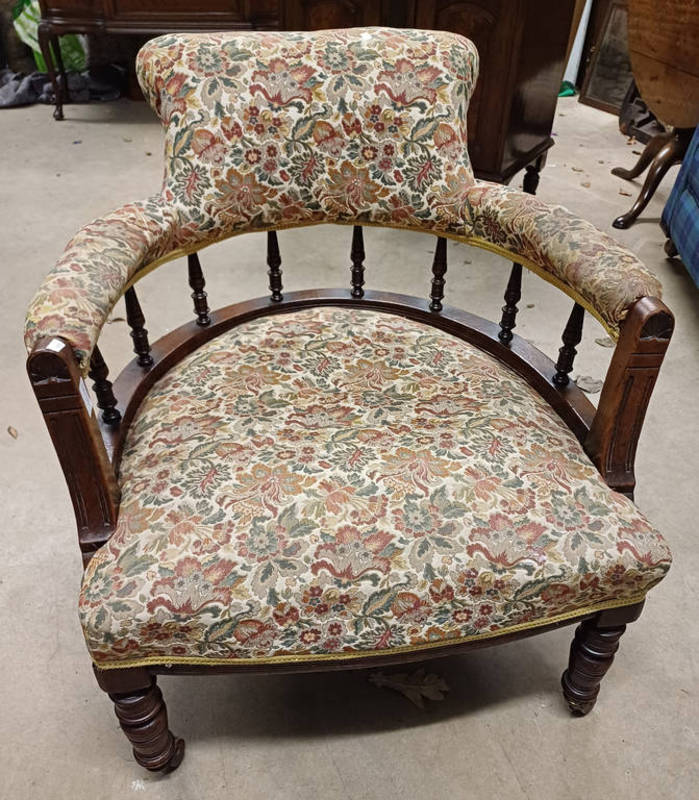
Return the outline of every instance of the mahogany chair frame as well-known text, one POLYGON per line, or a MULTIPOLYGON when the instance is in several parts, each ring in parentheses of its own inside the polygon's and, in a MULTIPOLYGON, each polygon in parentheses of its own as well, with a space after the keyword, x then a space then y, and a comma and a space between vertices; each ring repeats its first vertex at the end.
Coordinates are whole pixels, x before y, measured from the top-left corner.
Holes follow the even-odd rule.
MULTIPOLYGON (((84 565, 114 532, 119 510, 118 470, 125 436, 139 406, 154 383, 187 355, 211 339, 251 319, 317 306, 355 307, 398 315, 431 325, 480 348, 511 368, 545 399, 574 434, 609 487, 633 498, 635 452, 650 396, 673 331, 674 316, 659 298, 641 297, 628 310, 608 370, 597 409, 568 377, 582 332, 583 310, 576 302, 562 337, 563 343, 556 363, 513 332, 521 290, 521 266, 515 263, 508 283, 500 325, 443 304, 446 267, 446 240, 438 237, 429 299, 364 290, 364 249, 361 226, 354 226, 351 253, 351 285, 349 289, 318 289, 282 294, 281 263, 276 233, 269 231, 267 256, 271 295, 210 311, 198 255, 189 254, 189 278, 196 318, 150 344, 133 285, 124 293, 136 355, 112 385, 98 347, 92 355, 90 375, 102 414, 98 421, 71 345, 61 339, 45 338, 38 342, 27 359, 29 377, 54 444, 72 499, 78 527, 78 541, 84 565)), ((304 672, 380 666, 434 658, 519 639, 570 624, 578 623, 562 685, 571 712, 582 716, 595 704, 601 680, 612 662, 626 624, 640 617, 642 603, 585 614, 539 627, 465 643, 400 654, 261 665, 242 661, 225 666, 163 665, 103 670, 95 668, 98 684, 112 698, 120 724, 132 744, 136 761, 150 770, 173 770, 183 758, 184 743, 169 731, 165 705, 156 683, 157 674, 194 674, 304 672)))

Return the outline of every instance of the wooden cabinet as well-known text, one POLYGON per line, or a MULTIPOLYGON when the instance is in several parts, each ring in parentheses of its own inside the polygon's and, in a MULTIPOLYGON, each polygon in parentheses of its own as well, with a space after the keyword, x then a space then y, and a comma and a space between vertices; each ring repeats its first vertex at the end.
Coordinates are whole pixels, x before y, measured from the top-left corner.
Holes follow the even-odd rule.
POLYGON ((564 61, 574 7, 574 0, 466 0, 462 2, 447 0, 414 0, 411 23, 414 27, 450 30, 465 35, 475 43, 480 57, 479 78, 469 110, 469 149, 478 177, 505 183, 526 164, 543 154, 552 145, 551 132, 557 97, 565 65, 564 61))
MULTIPOLYGON (((381 25, 448 30, 463 34, 474 41, 480 54, 480 75, 469 111, 469 149, 477 177, 505 183, 528 164, 538 172, 552 143, 551 132, 574 8, 576 0, 203 0, 194 3, 187 0, 43 0, 40 40, 46 43, 57 34, 69 32, 152 33, 174 30, 259 29, 311 30, 324 28, 381 25)), ((530 188, 535 188, 536 176, 530 175, 530 188)))
POLYGON ((40 0, 43 22, 48 25, 51 35, 72 32, 139 33, 160 33, 168 31, 267 28, 280 26, 282 0, 203 0, 199 3, 188 0, 40 0))
POLYGON ((330 28, 369 26, 386 24, 386 12, 381 8, 381 0, 292 0, 284 3, 284 17, 282 27, 289 30, 318 30, 330 28))

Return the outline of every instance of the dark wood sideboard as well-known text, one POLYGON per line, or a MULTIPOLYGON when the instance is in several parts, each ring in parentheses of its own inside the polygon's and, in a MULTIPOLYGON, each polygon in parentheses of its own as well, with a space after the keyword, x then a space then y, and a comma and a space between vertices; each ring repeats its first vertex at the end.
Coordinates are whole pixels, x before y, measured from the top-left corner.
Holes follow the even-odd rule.
POLYGON ((552 145, 551 132, 575 3, 570 0, 198 0, 41 0, 42 20, 39 30, 40 45, 50 70, 56 93, 55 119, 62 119, 66 82, 62 64, 53 65, 50 46, 62 33, 153 34, 172 31, 271 29, 298 30, 377 25, 451 30, 465 35, 475 42, 480 55, 480 75, 469 113, 469 149, 477 177, 505 183, 526 166, 525 189, 534 192, 547 151, 552 145))

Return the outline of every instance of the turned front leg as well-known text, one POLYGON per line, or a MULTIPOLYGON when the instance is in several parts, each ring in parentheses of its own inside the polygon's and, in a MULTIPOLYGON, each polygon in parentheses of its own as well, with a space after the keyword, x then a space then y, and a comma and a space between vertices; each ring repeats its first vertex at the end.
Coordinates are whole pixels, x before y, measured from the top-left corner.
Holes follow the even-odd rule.
POLYGON ((583 621, 576 630, 570 652, 569 665, 562 677, 562 684, 564 695, 572 712, 577 715, 586 715, 594 706, 598 696, 601 682, 611 665, 619 646, 619 640, 627 625, 599 628, 595 619, 583 621))
POLYGON ((153 678, 150 687, 126 693, 110 693, 120 725, 133 747, 133 753, 136 760, 140 765, 151 771, 173 771, 181 762, 184 755, 184 741, 173 736, 168 726, 167 711, 161 692, 153 678))

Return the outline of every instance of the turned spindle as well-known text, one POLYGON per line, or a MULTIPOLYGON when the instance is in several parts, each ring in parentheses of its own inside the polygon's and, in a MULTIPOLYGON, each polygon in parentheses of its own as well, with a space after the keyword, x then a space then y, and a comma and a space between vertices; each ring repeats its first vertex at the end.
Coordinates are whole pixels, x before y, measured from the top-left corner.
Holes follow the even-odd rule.
POLYGON ((447 240, 443 237, 438 237, 432 265, 431 300, 429 307, 431 311, 441 311, 443 307, 442 302, 444 296, 445 276, 447 269, 447 240))
POLYGON ((539 183, 540 173, 538 166, 530 164, 525 167, 525 174, 523 180, 523 188, 524 192, 535 195, 539 183))
POLYGON ((500 323, 500 331, 498 335, 499 340, 504 344, 508 344, 513 338, 513 330, 516 326, 516 318, 518 311, 517 304, 521 297, 522 264, 517 263, 513 263, 510 275, 504 296, 505 305, 502 308, 502 315, 500 323))
POLYGON ((121 414, 116 407, 117 401, 113 393, 112 382, 108 380, 109 371, 98 346, 95 346, 91 354, 89 376, 92 380, 98 406, 102 411, 102 420, 109 425, 117 425, 121 419, 121 414))
POLYGON ((575 302, 562 336, 563 345, 559 350, 559 355, 556 364, 556 372, 553 378, 553 383, 561 388, 569 384, 569 373, 573 370, 574 359, 577 353, 576 346, 581 342, 584 314, 584 308, 575 302))
POLYGON ((282 288, 283 290, 282 281, 281 259, 276 230, 267 232, 267 259, 269 282, 269 286, 271 293, 271 300, 275 302, 279 302, 283 300, 282 288))
POLYGON ((192 290, 191 297, 194 303, 194 311, 197 317, 196 321, 198 325, 203 326, 209 325, 211 321, 209 314, 210 311, 207 300, 207 293, 205 290, 205 281, 197 253, 188 254, 188 273, 189 285, 192 290))
POLYGON ((130 287, 125 293, 126 316, 128 325, 131 329, 131 335, 134 347, 133 346, 134 353, 138 356, 137 363, 144 368, 149 368, 154 362, 149 350, 151 350, 148 338, 148 332, 145 326, 145 318, 136 294, 134 288, 130 287))
MULTIPOLYGON (((503 344, 508 344, 512 341, 513 335, 512 331, 516 326, 516 319, 518 311, 517 305, 521 298, 522 265, 514 261, 504 296, 505 305, 503 306, 498 337, 503 344)), ((527 193, 534 195, 538 186, 540 174, 540 168, 538 160, 536 163, 527 165, 523 181, 523 190, 527 193)))
POLYGON ((351 250, 351 295, 355 298, 362 298, 364 295, 363 284, 364 286, 364 266, 365 252, 363 238, 363 230, 361 226, 354 226, 353 230, 351 250))

